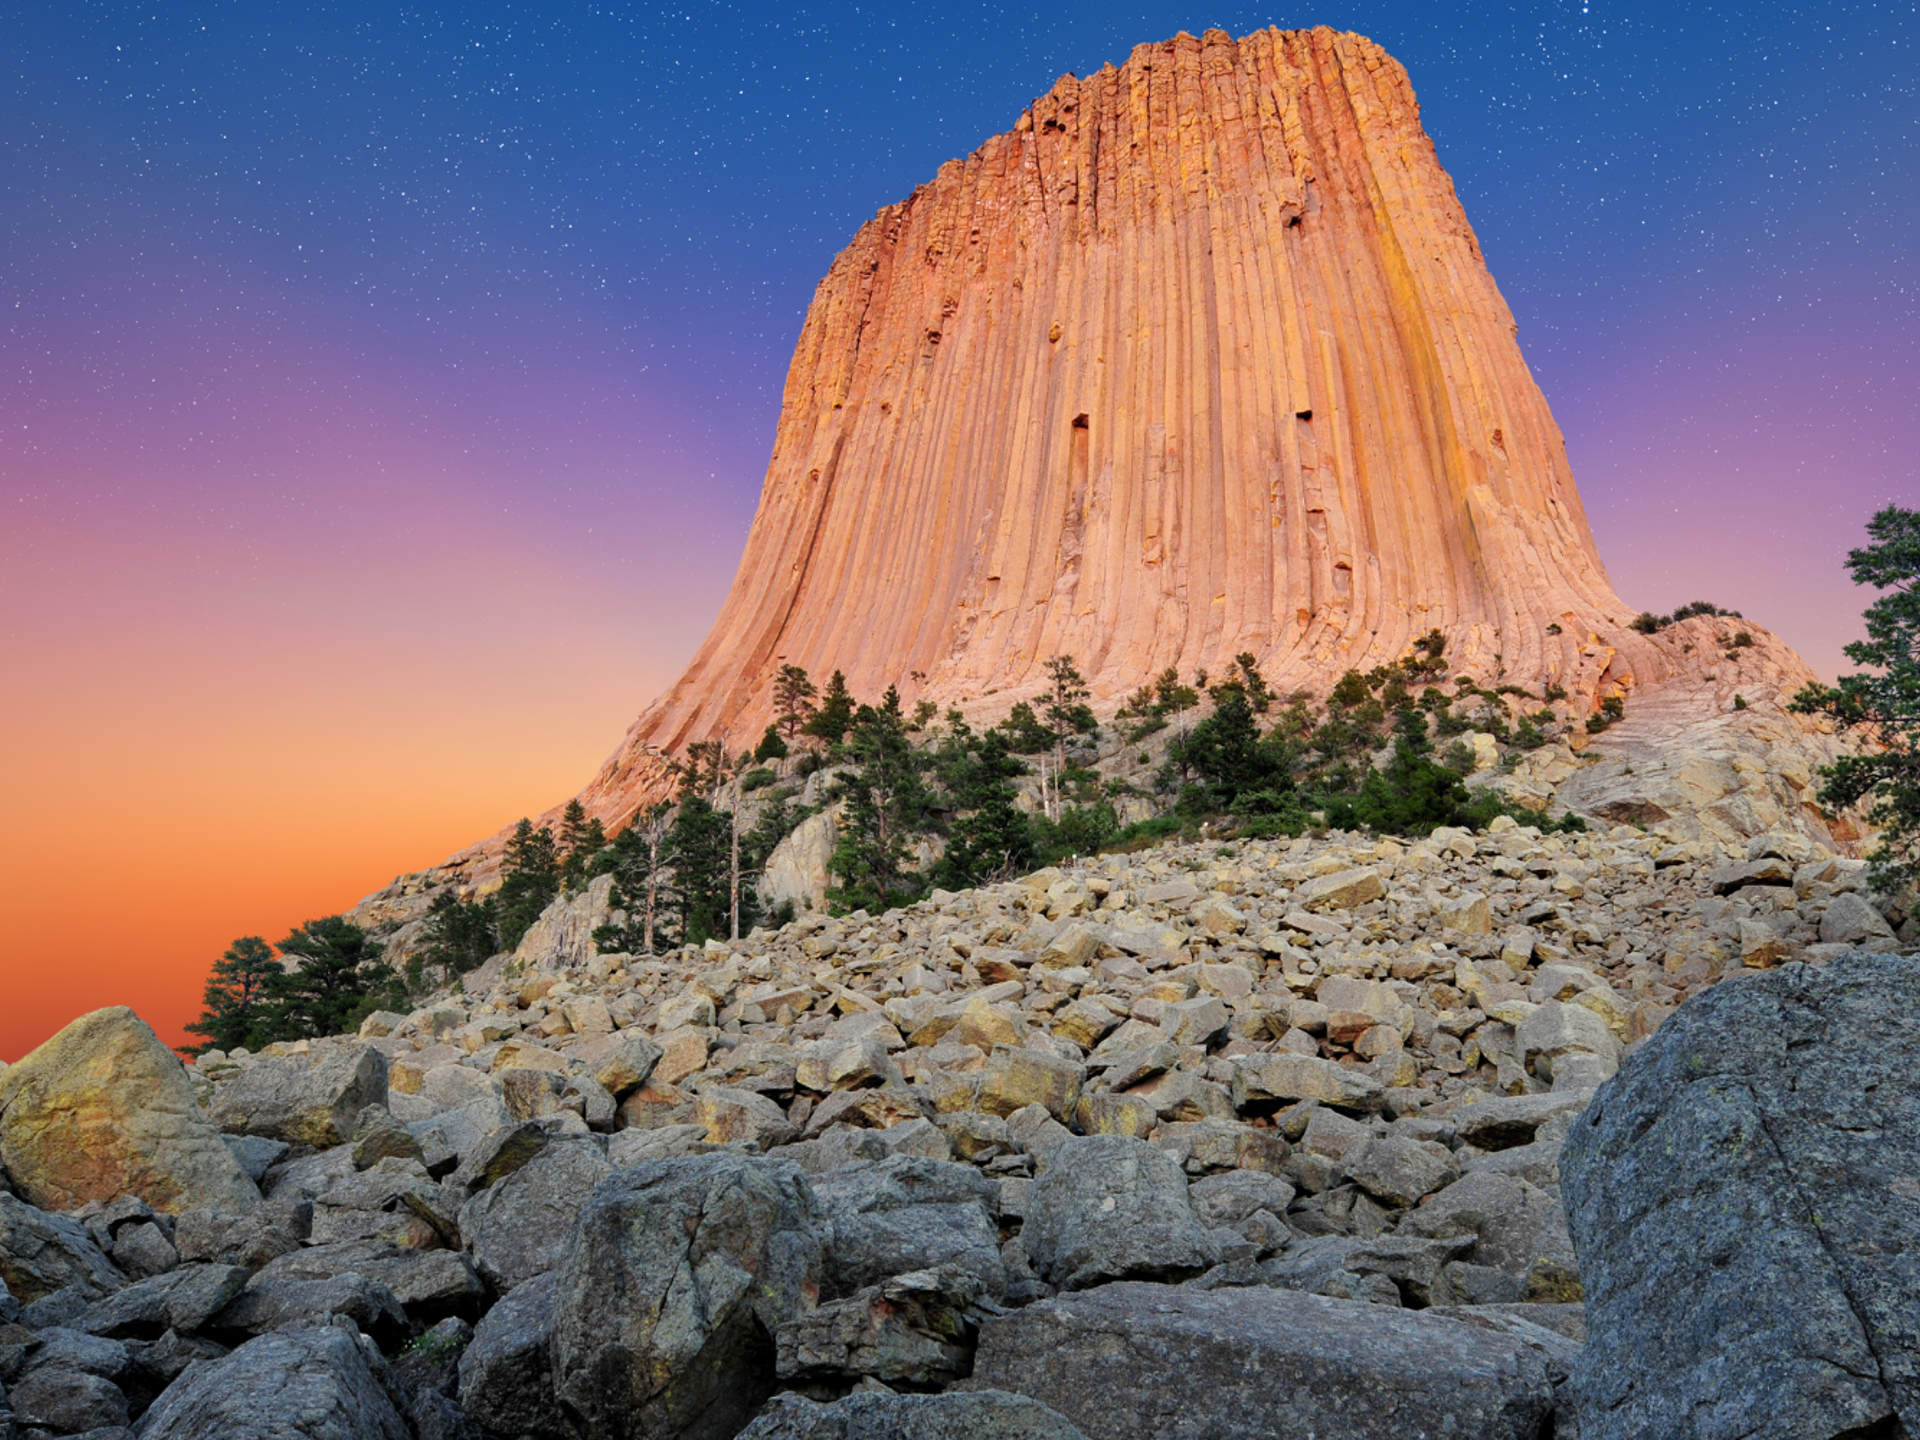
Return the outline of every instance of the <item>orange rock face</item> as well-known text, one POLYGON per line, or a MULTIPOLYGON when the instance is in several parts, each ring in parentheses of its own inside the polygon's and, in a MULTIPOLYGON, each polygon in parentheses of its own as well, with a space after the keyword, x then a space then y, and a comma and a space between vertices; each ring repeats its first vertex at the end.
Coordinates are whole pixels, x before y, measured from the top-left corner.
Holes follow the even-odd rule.
POLYGON ((818 287, 793 357, 763 495, 730 597, 686 674, 641 716, 582 799, 616 827, 660 787, 660 755, 721 733, 743 749, 770 719, 772 676, 783 663, 843 672, 862 699, 888 686, 990 719, 1042 686, 1049 657, 1072 654, 1106 713, 1163 668, 1220 670, 1248 650, 1278 687, 1324 690, 1345 670, 1398 659, 1417 635, 1442 630, 1455 666, 1485 683, 1560 684, 1578 701, 1661 680, 1676 657, 1632 633, 1595 548, 1557 426, 1517 347, 1514 324, 1421 121, 1407 74, 1366 38, 1319 30, 1174 38, 1082 80, 1065 76, 1014 125, 864 226, 818 287))

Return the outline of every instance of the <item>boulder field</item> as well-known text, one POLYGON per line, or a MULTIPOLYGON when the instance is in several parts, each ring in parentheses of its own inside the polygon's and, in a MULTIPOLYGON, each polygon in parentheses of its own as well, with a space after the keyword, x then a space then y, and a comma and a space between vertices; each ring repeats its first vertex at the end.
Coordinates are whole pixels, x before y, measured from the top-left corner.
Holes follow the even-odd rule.
POLYGON ((1632 831, 1554 837, 1500 822, 1407 845, 1351 838, 1184 846, 1096 859, 874 917, 812 918, 729 945, 543 967, 501 957, 410 1015, 373 1014, 359 1033, 179 1062, 129 1010, 96 1011, 0 1075, 0 1438, 222 1438, 858 1440, 1511 1437, 1894 1437, 1919 1420, 1913 1141, 1920 1086, 1910 1005, 1920 973, 1851 863, 1794 834, 1763 837, 1738 854, 1632 831), (1817 939, 1837 909, 1854 933, 1817 939))

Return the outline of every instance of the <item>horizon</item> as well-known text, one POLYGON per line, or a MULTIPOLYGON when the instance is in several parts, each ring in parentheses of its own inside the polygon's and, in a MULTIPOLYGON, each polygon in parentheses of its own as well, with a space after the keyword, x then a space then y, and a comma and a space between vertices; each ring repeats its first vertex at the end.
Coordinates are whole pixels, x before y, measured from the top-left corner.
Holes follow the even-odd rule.
MULTIPOLYGON (((891 15, 888 35, 847 5, 772 15, 720 64, 691 17, 502 20, 486 9, 356 24, 267 6, 211 36, 125 8, 29 23, 13 67, 19 135, 0 164, 12 211, 5 393, 7 672, 24 678, 4 739, 16 770, 0 948, 14 991, 0 1026, 0 1059, 13 1061, 81 1012, 124 1003, 178 1044, 210 962, 239 934, 279 935, 573 794, 698 645, 725 592, 758 494, 791 345, 813 285, 864 218, 998 132, 1062 73, 1088 74, 1178 30, 1261 28, 1141 5, 1086 24, 891 15), (626 106, 600 90, 635 74, 650 80, 626 106)), ((1706 598, 1775 631, 1830 680, 1865 603, 1841 565, 1874 509, 1914 501, 1916 294, 1900 266, 1916 239, 1914 17, 1847 12, 1784 57, 1785 6, 1742 13, 1724 25, 1640 7, 1533 6, 1449 26, 1407 5, 1336 5, 1303 21, 1368 33, 1404 65, 1563 434, 1603 558, 1623 599, 1651 612, 1706 598), (1716 63, 1681 64, 1647 42, 1679 28, 1716 63)))

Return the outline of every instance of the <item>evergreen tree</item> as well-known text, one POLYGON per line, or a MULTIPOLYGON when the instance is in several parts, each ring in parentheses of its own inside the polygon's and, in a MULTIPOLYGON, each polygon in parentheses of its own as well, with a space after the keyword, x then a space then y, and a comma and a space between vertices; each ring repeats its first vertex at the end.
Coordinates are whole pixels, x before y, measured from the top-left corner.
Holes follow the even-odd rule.
POLYGON ((1020 701, 1013 706, 1008 716, 996 728, 1003 738, 1007 749, 1015 754, 1038 754, 1051 747, 1055 738, 1053 732, 1041 722, 1029 701, 1020 701))
POLYGON ((1248 702, 1254 712, 1265 714, 1275 697, 1257 667, 1256 657, 1250 652, 1242 652, 1235 657, 1234 663, 1240 673, 1238 678, 1245 690, 1248 702))
POLYGON ((908 739, 898 691, 890 686, 880 706, 861 706, 856 713, 848 748, 852 769, 839 783, 839 793, 846 801, 839 840, 829 866, 840 884, 827 892, 830 903, 843 912, 862 907, 876 913, 912 901, 925 893, 924 880, 906 867, 913 840, 926 833, 931 798, 922 773, 924 759, 908 739))
POLYGON ((832 674, 818 708, 801 727, 801 733, 820 739, 831 748, 842 744, 854 722, 857 708, 849 690, 843 673, 837 669, 832 674))
POLYGON ((699 946, 709 939, 725 938, 729 934, 731 814, 715 808, 703 795, 689 794, 681 802, 665 844, 672 877, 667 896, 680 943, 699 946))
POLYGON ((1274 748, 1262 744, 1249 695, 1237 677, 1213 686, 1210 692, 1215 704, 1214 712, 1196 725, 1190 735, 1169 747, 1183 752, 1178 758, 1211 786, 1217 805, 1229 809, 1240 795, 1257 791, 1290 788, 1291 783, 1274 748))
POLYGON ((491 958, 499 948, 495 899, 473 900, 460 898, 452 887, 447 887, 435 896, 429 911, 426 929, 418 956, 422 966, 437 966, 450 975, 464 974, 491 958))
POLYGON ((1834 688, 1812 682, 1795 695, 1792 705, 1798 712, 1827 714, 1845 729, 1862 730, 1879 743, 1873 752, 1843 756, 1820 772, 1825 781, 1818 798, 1836 812, 1870 800, 1867 819, 1880 833, 1869 857, 1871 878, 1880 889, 1893 892, 1920 879, 1920 512, 1890 505, 1874 515, 1866 527, 1872 544, 1849 552, 1846 564, 1856 584, 1869 585, 1885 592, 1864 610, 1867 640, 1848 643, 1843 651, 1854 664, 1872 667, 1874 672, 1842 676, 1834 688))
POLYGON ((1045 719, 1054 739, 1058 769, 1066 769, 1066 741, 1069 735, 1091 733, 1098 728, 1093 712, 1086 703, 1090 693, 1083 677, 1074 665, 1071 656, 1061 654, 1046 664, 1052 686, 1046 698, 1045 719))
POLYGON ((665 930, 664 889, 672 874, 667 841, 671 832, 675 806, 662 800, 640 812, 596 863, 614 875, 609 907, 626 915, 625 925, 600 927, 594 934, 595 943, 603 950, 654 955, 657 940, 665 930))
POLYGON ((1008 751, 1004 736, 996 729, 974 741, 960 722, 941 755, 943 778, 957 816, 949 827, 946 849, 935 872, 936 884, 955 891, 1033 869, 1034 841, 1029 817, 1016 807, 1014 779, 1028 772, 1028 767, 1008 751))
MULTIPOLYGON (((775 679, 772 697, 776 716, 775 726, 789 743, 799 734, 815 711, 814 701, 817 692, 805 669, 797 665, 782 665, 775 679)), ((845 688, 842 678, 841 689, 845 688)))
POLYGON ((552 834, 545 826, 535 829, 529 819, 522 818, 506 845, 502 862, 502 884, 494 899, 496 907, 496 925, 501 949, 512 950, 550 902, 559 894, 562 864, 552 834))
POLYGON ((787 742, 783 738, 777 725, 770 723, 752 756, 755 763, 762 764, 772 761, 786 758, 790 752, 787 742))
POLYGON ((561 878, 566 889, 576 888, 585 876, 591 861, 607 844, 602 823, 596 818, 589 820, 580 801, 576 798, 569 801, 564 811, 556 847, 560 862, 561 878))
POLYGON ((1160 714, 1180 714, 1198 704, 1199 694, 1196 689, 1181 683, 1176 668, 1169 666, 1156 677, 1153 688, 1154 702, 1160 714))
POLYGON ((258 1032, 265 1017, 272 980, 283 973, 283 967, 262 937, 245 935, 235 940, 213 967, 203 993, 203 1012, 199 1018, 185 1027, 188 1032, 202 1037, 203 1043, 191 1048, 197 1053, 212 1049, 231 1050, 239 1046, 253 1047, 267 1042, 258 1032))
POLYGON ((717 806, 722 786, 728 776, 729 768, 726 743, 718 738, 688 744, 681 779, 683 794, 706 793, 717 806))
POLYGON ((369 944, 364 930, 339 916, 329 916, 297 926, 277 947, 286 961, 281 974, 269 978, 268 1016, 261 1029, 276 1039, 312 1038, 355 1031, 363 1018, 388 998, 405 999, 396 995, 397 976, 377 959, 381 947, 369 944))

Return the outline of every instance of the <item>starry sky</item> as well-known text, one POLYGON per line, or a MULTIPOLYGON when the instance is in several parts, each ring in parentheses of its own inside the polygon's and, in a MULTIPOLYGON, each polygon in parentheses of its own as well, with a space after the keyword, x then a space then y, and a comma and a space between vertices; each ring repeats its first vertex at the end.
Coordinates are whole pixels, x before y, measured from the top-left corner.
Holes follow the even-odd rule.
POLYGON ((1563 430, 1604 557, 1624 598, 1653 611, 1701 598, 1744 610, 1833 675, 1862 603, 1840 565, 1874 507, 1915 502, 1920 413, 1920 19, 1908 4, 1350 3, 1247 5, 575 4, 0 3, 0 713, 1 1059, 15 1058, 80 1011, 130 1002, 171 1041, 195 1011, 205 966, 238 933, 279 934, 575 790, 705 634, 736 564, 768 456, 787 359, 813 286, 861 222, 1012 122, 1033 95, 1176 32, 1324 24, 1370 34, 1403 61, 1563 430))

